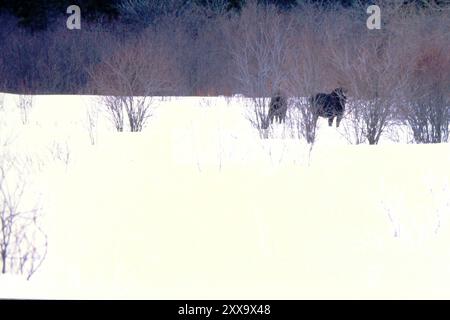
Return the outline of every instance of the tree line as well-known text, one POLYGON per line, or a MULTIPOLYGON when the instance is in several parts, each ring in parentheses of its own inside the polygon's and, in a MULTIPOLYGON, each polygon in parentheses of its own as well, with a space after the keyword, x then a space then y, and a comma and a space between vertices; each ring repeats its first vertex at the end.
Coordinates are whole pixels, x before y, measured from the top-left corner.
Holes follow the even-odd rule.
MULTIPOLYGON (((0 13, 7 13, 12 15, 17 18, 18 26, 34 31, 39 30, 45 30, 49 27, 54 24, 58 17, 63 16, 67 7, 71 5, 77 5, 81 7, 85 18, 91 21, 101 20, 105 19, 117 21, 124 17, 124 13, 120 8, 124 6, 130 6, 141 7, 144 2, 146 10, 154 10, 153 14, 160 15, 168 13, 157 9, 159 7, 164 6, 174 12, 190 7, 198 6, 204 8, 219 7, 225 11, 240 11, 245 4, 246 0, 154 0, 147 1, 137 0, 36 0, 32 1, 20 0, 0 0, 0 13)), ((324 7, 338 4, 344 7, 349 7, 361 5, 369 5, 375 1, 369 0, 259 0, 258 2, 262 4, 275 5, 285 10, 290 10, 305 3, 313 3, 324 7)), ((396 1, 405 5, 414 4, 419 7, 425 8, 431 6, 444 7, 449 6, 449 0, 403 0, 396 1)))

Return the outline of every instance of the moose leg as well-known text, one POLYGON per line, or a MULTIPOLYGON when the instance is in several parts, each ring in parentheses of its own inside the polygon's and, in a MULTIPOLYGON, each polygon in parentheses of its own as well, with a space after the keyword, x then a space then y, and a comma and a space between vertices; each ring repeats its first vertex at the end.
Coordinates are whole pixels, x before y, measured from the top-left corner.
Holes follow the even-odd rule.
POLYGON ((334 118, 334 116, 332 116, 328 118, 328 123, 330 127, 332 126, 334 118))
POLYGON ((343 117, 342 115, 338 115, 336 121, 336 127, 339 127, 339 125, 343 117))

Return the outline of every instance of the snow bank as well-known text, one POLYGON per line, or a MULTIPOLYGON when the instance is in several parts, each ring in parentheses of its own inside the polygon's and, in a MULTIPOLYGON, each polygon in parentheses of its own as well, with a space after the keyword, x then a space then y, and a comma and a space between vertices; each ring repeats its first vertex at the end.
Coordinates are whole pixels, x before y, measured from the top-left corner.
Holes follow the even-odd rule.
MULTIPOLYGON (((241 100, 220 98, 173 98, 158 103, 147 128, 138 134, 112 132, 104 118, 97 143, 91 146, 85 126, 86 106, 92 103, 92 97, 37 96, 31 124, 19 128, 19 135, 24 144, 44 153, 53 140, 67 139, 72 159, 66 163, 47 161, 40 176, 46 195, 46 223, 49 239, 48 257, 42 267, 26 285, 21 284, 11 289, 16 280, 9 280, 0 293, 1 297, 122 298, 177 298, 181 299, 212 298, 289 299, 294 298, 450 298, 450 250, 449 145, 413 145, 391 144, 350 146, 335 130, 322 123, 317 144, 313 150, 308 165, 308 149, 302 141, 288 139, 260 140, 243 115, 241 100)), ((7 95, 6 102, 13 98, 7 95)))

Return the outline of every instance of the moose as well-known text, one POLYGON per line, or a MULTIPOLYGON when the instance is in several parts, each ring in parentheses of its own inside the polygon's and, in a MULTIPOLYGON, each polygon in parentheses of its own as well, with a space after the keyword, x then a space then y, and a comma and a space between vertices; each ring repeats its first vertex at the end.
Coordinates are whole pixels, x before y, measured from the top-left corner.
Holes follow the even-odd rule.
POLYGON ((267 129, 270 123, 273 123, 274 119, 280 123, 285 121, 287 110, 287 100, 285 96, 279 91, 271 98, 271 100, 269 105, 269 109, 267 117, 263 125, 263 129, 267 129))
POLYGON ((315 121, 317 121, 318 117, 328 118, 328 123, 331 128, 334 119, 336 116, 336 127, 338 127, 343 117, 345 109, 346 97, 344 93, 345 90, 342 88, 337 88, 329 94, 323 93, 319 93, 310 97, 309 102, 313 113, 315 121))

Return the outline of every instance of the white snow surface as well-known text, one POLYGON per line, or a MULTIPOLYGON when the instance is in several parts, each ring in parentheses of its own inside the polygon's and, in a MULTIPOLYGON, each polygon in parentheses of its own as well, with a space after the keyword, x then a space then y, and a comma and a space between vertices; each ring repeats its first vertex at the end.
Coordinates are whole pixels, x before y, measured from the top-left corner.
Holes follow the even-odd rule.
POLYGON ((261 139, 245 117, 245 98, 188 97, 157 99, 147 126, 141 133, 115 133, 96 97, 83 96, 35 96, 27 125, 22 125, 16 104, 18 95, 4 94, 0 117, 0 142, 10 136, 10 144, 0 146, 20 155, 30 155, 37 166, 30 180, 41 195, 45 230, 48 236, 48 254, 42 266, 28 281, 17 275, 0 275, 0 298, 79 299, 386 299, 450 299, 450 144, 418 145, 391 142, 387 138, 375 146, 350 144, 342 136, 341 128, 328 127, 325 119, 320 120, 317 142, 309 156, 309 148, 303 140, 289 138, 283 125, 274 125, 277 139, 261 139), (87 109, 99 109, 95 145, 91 144, 87 128, 87 109))

